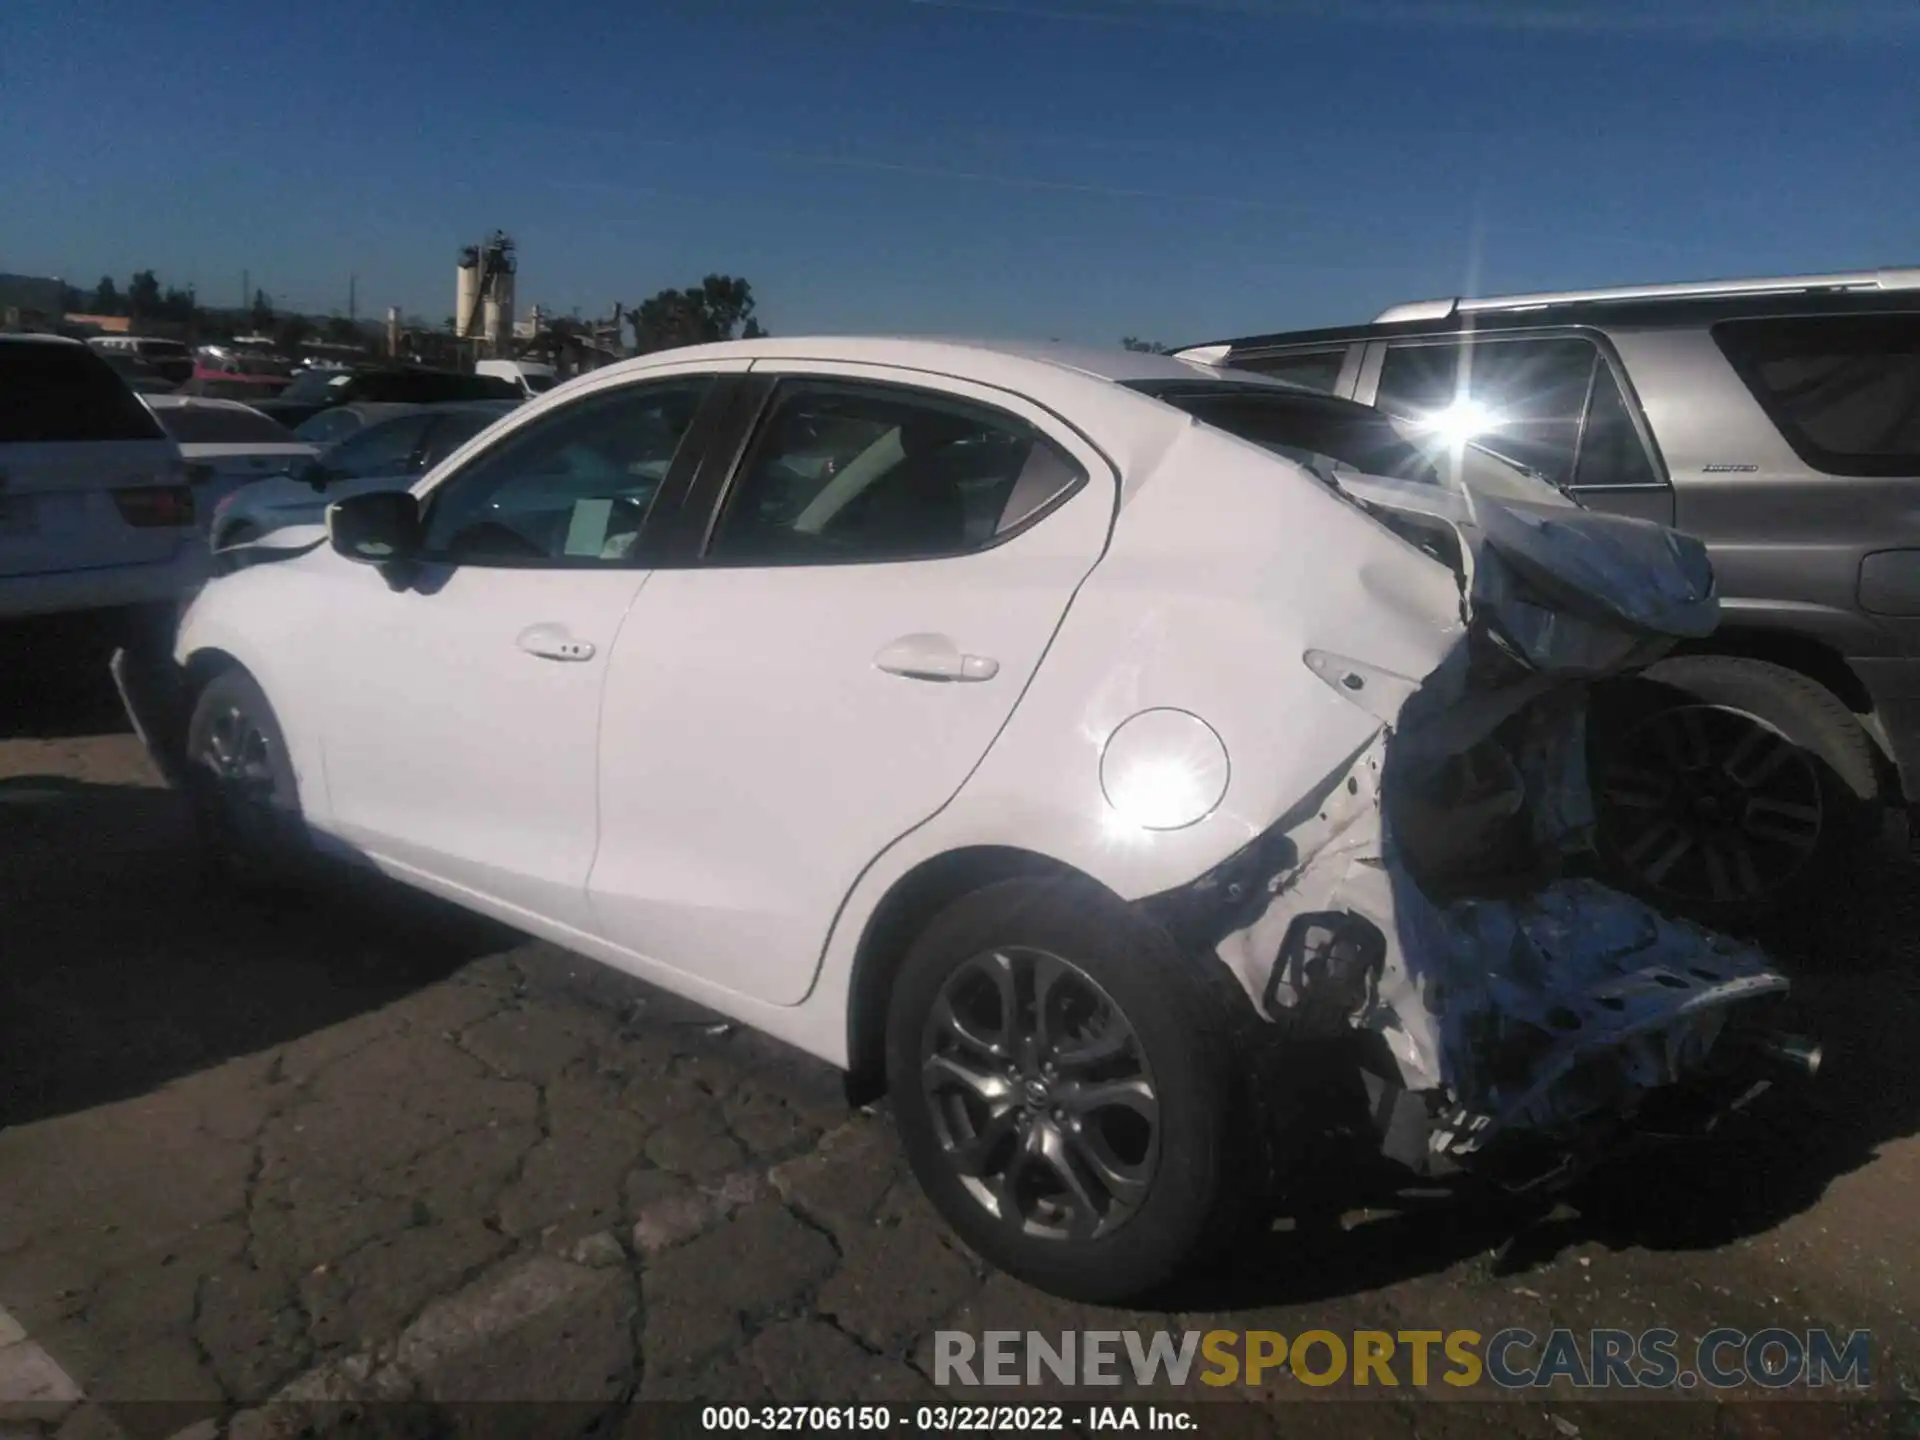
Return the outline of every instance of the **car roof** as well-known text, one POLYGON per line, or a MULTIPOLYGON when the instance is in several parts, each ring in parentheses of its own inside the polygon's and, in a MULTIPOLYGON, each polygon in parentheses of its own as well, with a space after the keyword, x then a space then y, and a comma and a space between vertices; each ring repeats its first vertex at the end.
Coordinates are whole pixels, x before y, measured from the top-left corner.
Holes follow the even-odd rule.
POLYGON ((189 408, 234 410, 258 414, 254 407, 242 401, 219 397, 162 393, 144 397, 150 407, 167 408, 189 408))
POLYGON ((1183 351, 1231 351, 1235 354, 1369 340, 1538 329, 1544 326, 1595 328, 1676 328, 1702 326, 1735 319, 1920 311, 1920 268, 1890 268, 1872 272, 1617 287, 1602 289, 1441 299, 1397 304, 1365 323, 1256 334, 1181 347, 1183 351))
POLYGON ((0 344, 32 345, 37 344, 86 348, 84 342, 70 337, 40 333, 0 333, 0 344))
POLYGON ((1120 479, 1120 505, 1128 505, 1181 432, 1202 422, 1154 392, 1209 385, 1352 405, 1301 387, 1257 374, 1149 352, 1059 342, 886 335, 805 335, 719 342, 671 349, 610 364, 524 404, 526 424, 568 402, 574 383, 596 389, 721 362, 784 361, 800 366, 865 364, 947 380, 960 380, 1008 393, 1051 410, 1093 442, 1120 479))
POLYGON ((500 415, 517 408, 519 402, 501 399, 434 402, 365 402, 332 408, 355 411, 363 415, 370 425, 417 414, 472 413, 487 415, 500 415))
POLYGON ((472 378, 470 372, 434 366, 374 362, 353 366, 347 373, 358 376, 409 375, 426 374, 472 378))
POLYGON ((806 335, 719 342, 671 349, 625 360, 592 372, 597 377, 642 374, 663 364, 732 359, 871 363, 961 377, 986 378, 995 373, 1009 380, 1028 367, 1122 384, 1142 381, 1216 379, 1238 384, 1257 383, 1291 389, 1280 382, 1165 354, 1063 342, 887 335, 806 335))

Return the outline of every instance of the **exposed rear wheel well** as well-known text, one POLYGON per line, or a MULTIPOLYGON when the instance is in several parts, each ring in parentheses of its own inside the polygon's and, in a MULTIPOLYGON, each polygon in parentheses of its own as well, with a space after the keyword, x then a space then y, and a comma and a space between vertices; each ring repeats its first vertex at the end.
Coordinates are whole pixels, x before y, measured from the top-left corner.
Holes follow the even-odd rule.
POLYGON ((1770 662, 1794 670, 1826 688, 1858 715, 1870 714, 1874 704, 1864 685, 1839 653, 1821 642, 1783 631, 1732 626, 1721 628, 1708 637, 1676 646, 1673 654, 1730 655, 1770 662))
POLYGON ((190 713, 200 694, 214 678, 230 670, 245 668, 239 660, 224 650, 210 648, 197 651, 186 662, 184 673, 183 700, 185 709, 190 713))
MULTIPOLYGON (((1797 672, 1825 688, 1859 718, 1874 714, 1874 701, 1856 673, 1838 651, 1821 642, 1790 632, 1754 627, 1724 627, 1708 637, 1676 646, 1673 655, 1729 655, 1769 662, 1797 672)), ((1904 790, 1897 766, 1873 725, 1865 725, 1883 795, 1899 798, 1904 790)))
POLYGON ((980 847, 959 849, 928 859, 897 881, 869 919, 855 956, 849 993, 847 1082, 850 1098, 857 1104, 869 1103, 885 1092, 885 1030, 894 977, 908 950, 936 915, 966 894, 1001 881, 1024 877, 1084 878, 1071 867, 1038 854, 1011 847, 980 847))

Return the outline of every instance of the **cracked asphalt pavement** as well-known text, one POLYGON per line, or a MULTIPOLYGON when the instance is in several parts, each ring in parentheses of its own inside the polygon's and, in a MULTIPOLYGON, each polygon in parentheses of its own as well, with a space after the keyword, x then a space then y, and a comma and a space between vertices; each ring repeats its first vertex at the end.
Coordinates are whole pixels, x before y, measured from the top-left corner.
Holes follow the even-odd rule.
MULTIPOLYGON (((1606 1173, 1497 1258, 1505 1231, 1462 1207, 1346 1215, 1331 1225, 1282 1227, 1148 1312, 1106 1312, 1056 1301, 987 1270, 945 1232, 908 1176, 884 1114, 849 1111, 828 1068, 620 974, 372 880, 345 882, 287 909, 233 903, 200 879, 179 800, 160 786, 105 695, 91 682, 10 693, 0 738, 0 1377, 30 1343, 73 1384, 0 1415, 0 1425, 73 1435, 263 1433, 269 1400, 564 1401, 579 1430, 635 1398, 857 1402, 938 1400, 931 1361, 934 1330, 1531 1328, 1873 1328, 1877 1394, 1915 1393, 1920 1171, 1920 903, 1911 869, 1894 856, 1767 938, 1796 975, 1805 1022, 1828 1047, 1822 1081, 1708 1145, 1606 1173)), ((1289 1429, 1363 1435, 1773 1434, 1761 1413, 1684 1405, 1591 1406, 1560 1393, 1502 1405, 1418 1405, 1410 1388, 1359 1405, 1299 1405, 1289 1429)), ((1282 1378, 1272 1394, 1326 1401, 1367 1392, 1310 1390, 1282 1378)))

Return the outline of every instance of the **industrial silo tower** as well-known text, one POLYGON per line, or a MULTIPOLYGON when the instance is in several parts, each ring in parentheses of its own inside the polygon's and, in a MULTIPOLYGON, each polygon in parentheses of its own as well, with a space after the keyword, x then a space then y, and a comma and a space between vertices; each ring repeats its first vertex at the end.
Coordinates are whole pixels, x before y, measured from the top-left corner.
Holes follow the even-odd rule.
POLYGON ((509 357, 514 313, 514 277, 517 266, 514 240, 498 230, 482 244, 463 248, 457 268, 455 324, 458 337, 479 341, 481 352, 500 358, 509 357))

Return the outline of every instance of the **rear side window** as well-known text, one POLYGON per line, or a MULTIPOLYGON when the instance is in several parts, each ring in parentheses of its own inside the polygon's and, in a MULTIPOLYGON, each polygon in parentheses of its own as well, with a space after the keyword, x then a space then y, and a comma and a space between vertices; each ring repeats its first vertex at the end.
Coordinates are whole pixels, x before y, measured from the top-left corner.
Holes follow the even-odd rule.
POLYGON ((249 410, 214 409, 186 406, 168 408, 161 412, 162 423, 175 440, 183 444, 282 444, 295 443, 292 432, 268 417, 249 410))
POLYGON ((1578 335, 1500 340, 1426 342, 1390 346, 1384 356, 1375 403, 1450 443, 1469 442, 1558 486, 1593 489, 1656 485, 1661 482, 1611 368, 1594 343, 1578 335))
POLYGON ((91 349, 77 345, 0 342, 0 444, 159 440, 165 435, 156 419, 113 368, 91 349))
POLYGON ((1813 468, 1833 475, 1880 476, 1920 474, 1920 313, 1780 318, 1726 322, 1713 327, 1714 340, 1796 453, 1813 468))
POLYGON ((1011 415, 939 394, 898 387, 795 380, 783 383, 731 493, 708 555, 725 562, 751 564, 828 564, 957 556, 983 549, 1039 515, 1086 479, 1077 464, 1025 422, 1011 415))
POLYGON ((1439 437, 1452 441, 1470 440, 1502 458, 1535 470, 1559 486, 1571 483, 1588 394, 1598 357, 1595 348, 1582 338, 1488 342, 1469 345, 1450 343, 1390 347, 1383 361, 1376 404, 1390 412, 1431 427, 1439 437))
POLYGON ((1347 353, 1347 346, 1333 349, 1291 353, 1232 361, 1233 367, 1249 370, 1285 382, 1328 393, 1335 392, 1347 353))

